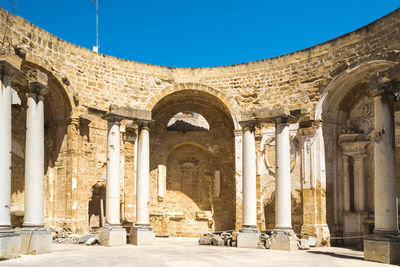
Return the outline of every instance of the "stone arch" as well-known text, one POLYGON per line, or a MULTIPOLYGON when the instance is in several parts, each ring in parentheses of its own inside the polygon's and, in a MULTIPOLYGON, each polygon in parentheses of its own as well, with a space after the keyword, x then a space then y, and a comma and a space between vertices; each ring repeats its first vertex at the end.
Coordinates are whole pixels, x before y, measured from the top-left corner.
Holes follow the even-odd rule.
POLYGON ((317 105, 315 113, 315 120, 321 120, 323 112, 336 101, 338 101, 351 89, 351 85, 354 85, 354 78, 358 81, 362 80, 369 83, 369 78, 371 74, 381 71, 395 65, 396 62, 384 60, 375 60, 373 61, 365 62, 351 69, 348 69, 344 71, 332 80, 326 87, 323 91, 317 105), (350 83, 351 79, 353 82, 350 83))
POLYGON ((184 90, 191 90, 203 92, 211 95, 215 97, 221 101, 226 107, 228 109, 234 123, 235 129, 241 129, 239 124, 240 118, 240 110, 238 106, 233 99, 229 97, 224 93, 222 91, 218 90, 206 85, 195 83, 181 83, 168 86, 147 101, 145 109, 152 110, 161 99, 168 95, 172 93, 177 92, 184 90))
MULTIPOLYGON (((168 213, 173 213, 164 197, 158 197, 157 193, 150 193, 150 213, 157 213, 169 218, 169 222, 161 223, 170 227, 175 224, 180 225, 178 229, 184 229, 185 236, 198 236, 205 232, 230 229, 234 229, 236 214, 235 203, 235 160, 234 155, 235 151, 234 132, 235 126, 229 109, 219 98, 207 92, 189 89, 182 89, 166 95, 159 100, 152 108, 152 118, 154 122, 151 127, 150 134, 150 178, 154 184, 153 188, 158 188, 159 178, 166 177, 166 162, 171 154, 183 147, 191 146, 183 152, 189 159, 191 155, 195 158, 201 156, 203 162, 206 156, 211 165, 207 175, 208 180, 213 181, 215 176, 219 177, 220 185, 220 195, 214 197, 211 187, 208 193, 210 198, 211 207, 208 211, 203 207, 195 212, 205 212, 201 215, 191 214, 185 214, 183 218, 176 218, 168 213), (210 127, 208 131, 167 131, 167 124, 171 117, 179 112, 193 112, 201 114, 207 121, 210 127)), ((173 165, 176 173, 186 168, 182 162, 182 165, 177 164, 173 165)), ((156 234, 161 235, 165 234, 159 226, 153 223, 156 234)), ((173 226, 168 235, 182 235, 173 226)), ((196 185, 188 185, 187 188, 194 188, 196 185)), ((198 179, 191 179, 197 184, 198 179)), ((185 161, 184 157, 181 161, 185 161)))
POLYGON ((195 142, 184 142, 177 144, 171 148, 168 152, 168 153, 165 158, 165 162, 166 162, 169 155, 176 149, 182 146, 187 145, 191 145, 200 149, 206 153, 207 154, 210 161, 211 163, 212 161, 212 155, 211 155, 209 150, 203 146, 195 142))
MULTIPOLYGON (((395 62, 384 60, 374 60, 357 65, 353 68, 345 70, 331 81, 323 91, 317 104, 314 119, 322 121, 322 128, 317 134, 317 138, 324 148, 318 153, 322 153, 317 158, 323 159, 325 167, 326 183, 326 200, 327 222, 333 236, 349 235, 345 227, 351 225, 352 229, 356 229, 357 227, 354 222, 350 222, 344 210, 343 189, 344 184, 343 179, 343 157, 345 154, 339 143, 344 134, 349 133, 359 134, 359 136, 365 142, 373 128, 373 109, 372 101, 367 93, 371 75, 389 68, 395 64, 395 62), (354 128, 350 130, 350 123, 347 122, 351 120, 354 124, 354 128)), ((365 177, 366 191, 365 195, 370 196, 365 201, 372 204, 373 186, 372 180, 373 172, 372 166, 373 150, 371 146, 366 146, 365 159, 365 177)), ((354 192, 352 177, 353 170, 350 165, 350 191, 354 192)), ((367 211, 373 212, 373 205, 369 207, 367 203, 367 211)), ((368 234, 361 232, 354 232, 353 235, 368 234)), ((356 216, 354 212, 350 209, 353 214, 348 216, 356 216)), ((360 240, 352 240, 357 243, 360 240)))

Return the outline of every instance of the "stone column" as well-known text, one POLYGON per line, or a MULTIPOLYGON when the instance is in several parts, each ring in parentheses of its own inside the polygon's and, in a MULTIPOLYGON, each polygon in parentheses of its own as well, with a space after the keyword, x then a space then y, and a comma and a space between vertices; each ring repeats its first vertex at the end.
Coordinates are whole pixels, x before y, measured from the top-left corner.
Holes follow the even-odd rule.
POLYGON ((374 106, 374 147, 375 183, 374 181, 375 194, 374 198, 375 202, 375 222, 374 237, 369 237, 364 239, 364 258, 368 260, 383 262, 388 263, 400 264, 400 242, 398 224, 398 205, 395 157, 394 106, 394 92, 400 89, 400 63, 396 66, 371 78, 372 85, 370 92, 373 98, 374 106), (392 76, 393 79, 397 79, 396 82, 389 82, 394 70, 396 75, 392 76))
POLYGON ((149 196, 150 152, 149 127, 152 121, 144 120, 136 120, 139 127, 138 152, 137 173, 136 198, 136 221, 135 226, 131 230, 131 243, 135 245, 147 245, 153 243, 155 235, 150 226, 148 204, 149 206, 149 196))
POLYGON ((353 162, 354 184, 354 207, 356 212, 364 212, 365 210, 365 179, 366 179, 365 175, 364 158, 367 156, 364 154, 353 155, 353 162))
POLYGON ((27 127, 26 133, 25 172, 25 183, 24 220, 21 237, 22 241, 21 252, 25 254, 36 254, 50 252, 52 244, 52 237, 51 232, 44 228, 44 95, 48 92, 47 81, 47 75, 36 69, 28 71, 27 78, 29 86, 27 96, 27 115, 26 119, 27 127))
POLYGON ((256 157, 255 144, 254 127, 247 125, 243 129, 243 181, 243 221, 242 228, 256 228, 257 222, 257 216, 256 207, 257 203, 256 196, 256 157))
POLYGON ((256 180, 256 156, 255 137, 254 133, 256 124, 255 120, 254 120, 240 122, 243 129, 243 137, 242 144, 243 142, 242 155, 242 170, 243 174, 242 181, 242 201, 243 218, 242 227, 239 231, 237 239, 237 247, 248 247, 253 248, 257 247, 260 233, 259 229, 257 227, 257 203, 256 180))
POLYGON ((345 212, 349 212, 350 210, 350 198, 350 179, 349 166, 350 168, 349 161, 349 156, 347 155, 343 155, 342 158, 343 178, 343 200, 344 210, 345 212))
MULTIPOLYGON (((11 155, 12 133, 11 126, 12 118, 11 101, 12 95, 11 82, 13 75, 20 73, 20 69, 21 60, 17 57, 5 53, 0 55, 0 138, 1 147, 0 152, 0 259, 6 259, 15 258, 19 256, 21 244, 21 238, 19 234, 14 232, 11 226, 10 214, 11 212, 11 155)), ((2 48, 1 48, 0 52, 9 52, 2 48)))
POLYGON ((291 188, 290 165, 290 148, 289 125, 287 116, 283 116, 275 119, 275 157, 276 173, 275 200, 275 231, 274 229, 275 236, 270 248, 280 250, 297 250, 297 243, 294 232, 292 229, 291 218, 291 188))
POLYGON ((111 113, 108 113, 102 118, 108 121, 107 150, 106 192, 106 226, 100 229, 99 234, 99 244, 106 246, 121 246, 126 245, 126 230, 120 224, 120 122, 125 118, 111 113))
POLYGON ((275 135, 276 152, 275 156, 276 170, 276 186, 275 209, 276 214, 275 221, 275 229, 292 229, 291 220, 291 192, 290 169, 290 149, 289 128, 289 124, 285 120, 281 120, 276 122, 275 127, 276 130, 275 135))
POLYGON ((398 222, 397 189, 395 155, 394 126, 394 108, 393 110, 394 97, 393 93, 388 91, 385 87, 374 91, 374 123, 375 135, 374 150, 375 180, 375 233, 383 233, 398 234, 398 222))

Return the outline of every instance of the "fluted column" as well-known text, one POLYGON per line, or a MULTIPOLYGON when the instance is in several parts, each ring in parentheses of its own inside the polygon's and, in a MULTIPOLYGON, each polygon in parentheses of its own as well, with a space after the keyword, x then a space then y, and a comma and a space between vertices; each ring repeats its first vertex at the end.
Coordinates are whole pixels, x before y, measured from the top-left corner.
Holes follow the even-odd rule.
POLYGON ((243 219, 242 228, 256 228, 257 223, 257 219, 256 178, 256 153, 255 149, 254 120, 243 124, 243 152, 242 150, 243 164, 242 166, 243 170, 243 181, 242 179, 243 187, 243 219))
POLYGON ((349 160, 349 156, 347 155, 343 155, 342 158, 343 178, 343 199, 344 211, 350 211, 351 201, 350 200, 350 185, 349 160))
POLYGON ((371 93, 373 97, 374 107, 374 149, 375 181, 374 185, 375 189, 375 233, 387 233, 397 235, 399 234, 398 223, 397 184, 396 177, 394 127, 394 90, 398 88, 398 84, 382 83, 371 89, 371 93))
POLYGON ((354 184, 354 208, 356 212, 364 212, 365 210, 365 175, 364 158, 367 156, 364 154, 353 155, 353 162, 354 184))
POLYGON ((37 70, 28 71, 29 90, 27 94, 27 115, 26 124, 27 122, 26 139, 25 168, 25 185, 24 220, 23 227, 44 227, 44 102, 44 95, 48 92, 47 83, 47 76, 43 73, 37 70))
POLYGON ((290 169, 290 148, 289 129, 289 125, 285 119, 280 119, 275 122, 276 136, 275 140, 276 148, 276 187, 275 210, 276 216, 275 225, 276 229, 292 229, 291 218, 291 192, 290 169))

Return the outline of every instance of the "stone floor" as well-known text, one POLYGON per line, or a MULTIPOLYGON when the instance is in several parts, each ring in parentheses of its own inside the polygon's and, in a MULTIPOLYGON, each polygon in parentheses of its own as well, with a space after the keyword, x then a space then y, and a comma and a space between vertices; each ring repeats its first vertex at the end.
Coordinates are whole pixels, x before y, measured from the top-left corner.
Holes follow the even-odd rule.
POLYGON ((338 266, 389 266, 381 264, 363 261, 363 252, 340 248, 317 248, 307 251, 290 252, 254 249, 203 246, 197 245, 197 239, 189 238, 171 238, 165 239, 157 238, 154 245, 145 247, 137 247, 130 245, 124 247, 114 248, 68 244, 54 244, 53 253, 38 255, 25 255, 17 259, 0 262, 0 266, 27 266, 32 267, 37 266, 41 267, 54 266, 60 267, 69 266, 81 267, 88 266, 94 267, 109 266, 155 266, 159 267, 166 266, 183 266, 187 267, 204 266, 277 266, 281 267, 298 266, 327 266, 331 267, 338 266))

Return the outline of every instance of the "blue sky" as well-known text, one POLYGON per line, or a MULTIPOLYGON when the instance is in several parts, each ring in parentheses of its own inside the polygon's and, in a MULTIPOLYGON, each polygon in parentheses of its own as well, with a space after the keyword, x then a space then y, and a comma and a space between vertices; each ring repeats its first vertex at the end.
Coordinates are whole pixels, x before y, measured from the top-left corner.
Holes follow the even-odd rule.
MULTIPOLYGON (((389 13, 400 7, 400 0, 349 0, 345 1, 303 0, 279 1, 257 0, 125 0, 99 0, 100 12, 100 52, 105 54, 136 61, 169 66, 194 67, 228 65, 274 57, 318 44, 359 28, 389 13)), ((65 40, 90 49, 95 45, 95 4, 88 0, 51 1, 47 0, 16 0, 15 13, 57 36, 65 40)), ((12 0, 0 0, 1 7, 11 10, 12 0)))

